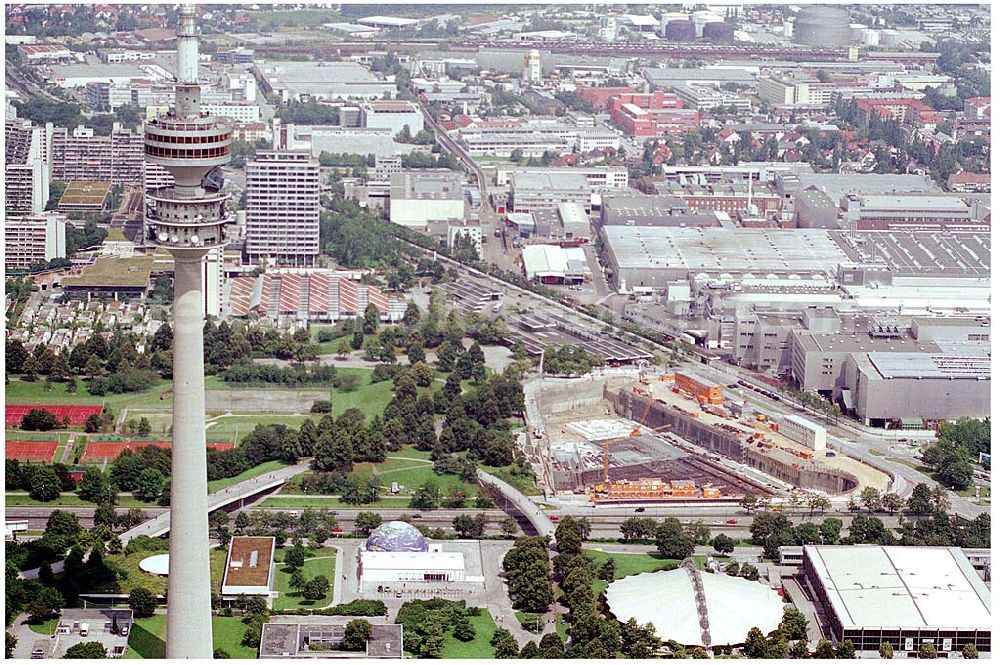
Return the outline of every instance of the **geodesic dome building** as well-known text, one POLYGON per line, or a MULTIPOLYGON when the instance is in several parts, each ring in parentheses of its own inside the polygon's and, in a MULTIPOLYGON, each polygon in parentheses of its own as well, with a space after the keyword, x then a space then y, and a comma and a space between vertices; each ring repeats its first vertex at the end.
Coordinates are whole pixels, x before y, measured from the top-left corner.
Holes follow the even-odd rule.
POLYGON ((429 541, 413 525, 400 521, 390 521, 379 526, 371 533, 365 544, 365 550, 371 552, 427 552, 429 548, 429 541))

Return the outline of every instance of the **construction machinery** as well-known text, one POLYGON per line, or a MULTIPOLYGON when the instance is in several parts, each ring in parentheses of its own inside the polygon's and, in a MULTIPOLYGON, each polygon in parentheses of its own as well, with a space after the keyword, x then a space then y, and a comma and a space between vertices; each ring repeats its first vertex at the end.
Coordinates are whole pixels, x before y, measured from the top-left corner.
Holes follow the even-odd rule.
MULTIPOLYGON (((642 435, 642 431, 640 426, 644 424, 654 401, 650 399, 647 404, 636 424, 628 435, 623 437, 603 441, 603 484, 596 489, 599 491, 606 491, 610 487, 609 464, 609 450, 611 445, 625 440, 631 438, 636 438, 642 435)), ((671 426, 669 424, 653 429, 653 432, 658 432, 666 429, 671 426)), ((640 392, 637 388, 636 394, 644 394, 650 397, 645 391, 640 392)))

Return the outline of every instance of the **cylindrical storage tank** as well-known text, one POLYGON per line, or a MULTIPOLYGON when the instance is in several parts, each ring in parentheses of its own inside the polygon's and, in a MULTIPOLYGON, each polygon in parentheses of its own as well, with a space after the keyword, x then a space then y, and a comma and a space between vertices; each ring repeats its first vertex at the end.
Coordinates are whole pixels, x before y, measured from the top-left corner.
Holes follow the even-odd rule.
POLYGON ((859 42, 863 40, 863 34, 867 26, 863 24, 855 23, 850 24, 852 40, 853 41, 859 42))
POLYGON ((663 37, 669 41, 682 42, 686 42, 695 41, 696 35, 695 24, 689 20, 674 20, 667 23, 664 29, 663 37))
POLYGON ((710 41, 717 42, 732 42, 734 39, 734 29, 732 24, 725 22, 712 22, 705 25, 703 32, 703 38, 710 41))
POLYGON ((832 47, 847 46, 851 41, 851 33, 849 15, 846 11, 838 7, 814 5, 805 7, 797 14, 795 19, 794 38, 797 43, 805 45, 832 47))
POLYGON ((863 40, 864 45, 869 46, 878 46, 879 42, 879 31, 871 29, 866 29, 863 33, 863 40))
POLYGON ((723 21, 723 17, 713 12, 705 10, 697 11, 692 14, 692 18, 694 22, 697 37, 702 37, 704 26, 710 22, 723 21))
POLYGON ((791 38, 793 37, 794 22, 790 20, 786 20, 782 25, 782 34, 784 37, 791 38))

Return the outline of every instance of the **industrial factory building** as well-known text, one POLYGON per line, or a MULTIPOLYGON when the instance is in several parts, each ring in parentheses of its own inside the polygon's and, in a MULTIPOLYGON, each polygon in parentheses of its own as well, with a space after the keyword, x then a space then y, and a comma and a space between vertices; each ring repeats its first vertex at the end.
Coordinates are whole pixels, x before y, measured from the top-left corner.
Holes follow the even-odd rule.
POLYGON ((863 656, 874 657, 883 642, 889 642, 898 656, 914 657, 923 644, 934 644, 939 657, 956 657, 966 644, 974 644, 983 658, 991 652, 991 629, 990 592, 960 548, 859 545, 843 546, 808 546, 804 548, 804 566, 806 583, 825 617, 827 633, 836 640, 850 640, 863 656))
POLYGON ((819 282, 836 273, 839 265, 853 262, 843 248, 823 229, 690 228, 614 226, 603 227, 606 265, 612 273, 619 292, 626 292, 637 287, 664 289, 669 283, 693 277, 706 280, 716 278, 724 280, 765 278, 769 279, 788 278, 819 282))

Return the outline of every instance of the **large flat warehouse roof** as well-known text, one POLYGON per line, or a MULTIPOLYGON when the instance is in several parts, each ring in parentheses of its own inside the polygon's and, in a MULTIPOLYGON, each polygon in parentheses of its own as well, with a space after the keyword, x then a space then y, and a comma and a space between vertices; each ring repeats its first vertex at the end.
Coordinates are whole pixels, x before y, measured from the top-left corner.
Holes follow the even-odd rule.
POLYGON ((848 546, 804 546, 804 555, 818 574, 820 584, 840 622, 845 628, 864 627, 982 629, 989 630, 992 626, 990 607, 990 593, 960 548, 852 545, 848 546))
POLYGON ((762 277, 770 273, 786 274, 796 273, 807 279, 813 275, 835 274, 839 264, 850 264, 854 261, 823 229, 694 228, 606 226, 604 230, 609 248, 613 252, 618 266, 623 269, 686 269, 691 272, 753 272, 762 277))
POLYGON ((935 275, 985 278, 990 276, 990 265, 991 239, 989 233, 913 232, 893 231, 866 231, 853 237, 849 231, 831 231, 831 236, 856 262, 882 262, 896 275, 935 275))

